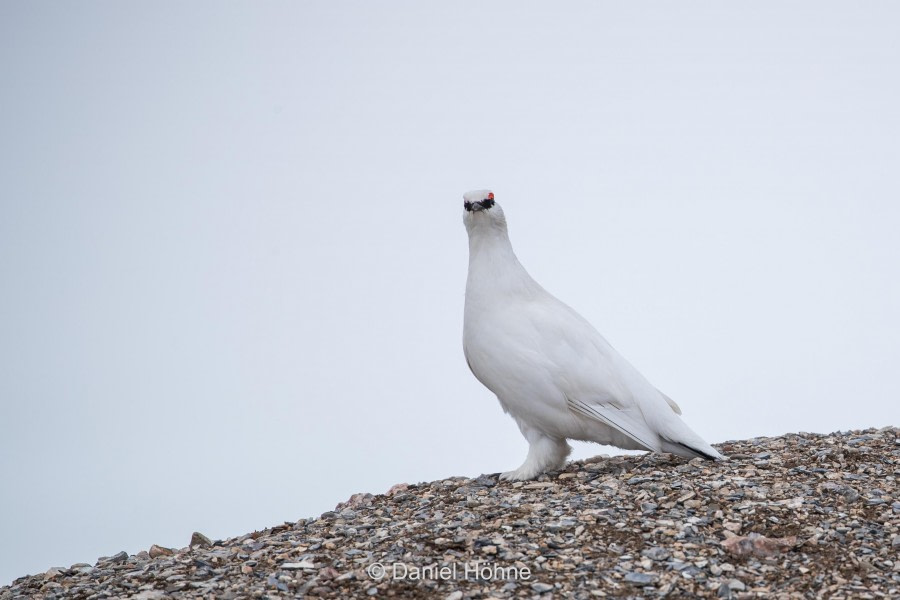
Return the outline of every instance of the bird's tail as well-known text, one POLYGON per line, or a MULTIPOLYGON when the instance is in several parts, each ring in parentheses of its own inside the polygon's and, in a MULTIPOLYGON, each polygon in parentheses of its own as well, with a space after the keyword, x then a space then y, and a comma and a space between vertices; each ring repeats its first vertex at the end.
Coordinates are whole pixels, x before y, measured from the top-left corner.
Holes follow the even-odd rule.
POLYGON ((668 413, 666 419, 659 425, 658 433, 662 451, 678 455, 687 458, 703 458, 709 460, 724 459, 723 455, 704 440, 696 433, 674 413, 668 413))
POLYGON ((724 459, 725 457, 711 446, 701 440, 692 440, 693 443, 689 444, 684 442, 670 440, 663 438, 661 445, 663 451, 681 456, 687 458, 701 458, 711 460, 724 459))

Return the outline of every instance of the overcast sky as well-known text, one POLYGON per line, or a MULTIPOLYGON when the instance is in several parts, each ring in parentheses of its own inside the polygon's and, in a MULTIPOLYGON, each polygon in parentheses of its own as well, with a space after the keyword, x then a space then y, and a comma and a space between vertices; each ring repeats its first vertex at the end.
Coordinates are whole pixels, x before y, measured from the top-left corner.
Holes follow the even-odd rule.
MULTIPOLYGON (((183 548, 195 529, 218 539, 319 514, 356 492, 384 493, 392 484, 511 470, 521 463, 528 447, 513 422, 469 372, 462 355, 461 334, 467 252, 461 197, 467 189, 492 188, 507 215, 518 257, 539 282, 590 320, 647 377, 682 406, 687 423, 710 442, 799 431, 823 432, 897 424, 900 311, 900 5, 890 2, 616 3, 424 2, 5 2, 0 10, 0 585, 25 574, 158 544, 183 548)), ((611 450, 579 443, 574 458, 611 450)))

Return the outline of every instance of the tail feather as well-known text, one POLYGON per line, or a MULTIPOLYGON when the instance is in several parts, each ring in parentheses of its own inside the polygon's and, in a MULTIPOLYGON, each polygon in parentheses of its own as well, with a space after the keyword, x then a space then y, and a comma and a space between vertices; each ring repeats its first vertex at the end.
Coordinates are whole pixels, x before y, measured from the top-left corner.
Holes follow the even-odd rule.
POLYGON ((671 453, 688 458, 702 458, 708 460, 715 460, 725 458, 719 452, 707 444, 705 444, 701 447, 691 446, 682 442, 663 439, 662 447, 663 451, 671 453))

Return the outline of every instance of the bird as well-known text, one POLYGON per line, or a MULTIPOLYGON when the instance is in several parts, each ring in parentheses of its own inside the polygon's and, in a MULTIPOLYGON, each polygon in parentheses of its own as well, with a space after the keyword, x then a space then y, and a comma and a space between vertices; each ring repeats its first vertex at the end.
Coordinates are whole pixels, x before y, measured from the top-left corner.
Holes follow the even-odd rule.
POLYGON ((463 221, 468 234, 469 254, 464 306, 463 343, 464 356, 473 376, 497 397, 503 410, 513 418, 530 447, 521 467, 499 475, 502 480, 524 481, 563 467, 571 449, 567 440, 588 441, 628 449, 665 452, 688 458, 719 459, 725 458, 683 422, 679 405, 652 385, 640 372, 621 356, 587 320, 548 292, 530 276, 515 255, 509 237, 506 216, 491 190, 475 190, 463 194, 463 221))

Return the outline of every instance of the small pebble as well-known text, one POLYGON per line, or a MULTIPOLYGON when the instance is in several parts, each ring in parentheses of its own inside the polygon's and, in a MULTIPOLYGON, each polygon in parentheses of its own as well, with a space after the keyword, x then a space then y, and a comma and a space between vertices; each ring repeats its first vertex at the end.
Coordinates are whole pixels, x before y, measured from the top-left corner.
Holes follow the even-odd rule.
POLYGON ((635 572, 630 572, 625 575, 624 580, 630 583, 639 584, 650 584, 656 582, 659 576, 651 573, 635 572))
POLYGON ((198 546, 202 548, 208 548, 212 546, 212 541, 206 536, 199 532, 195 531, 192 535, 190 542, 190 547, 198 546))

